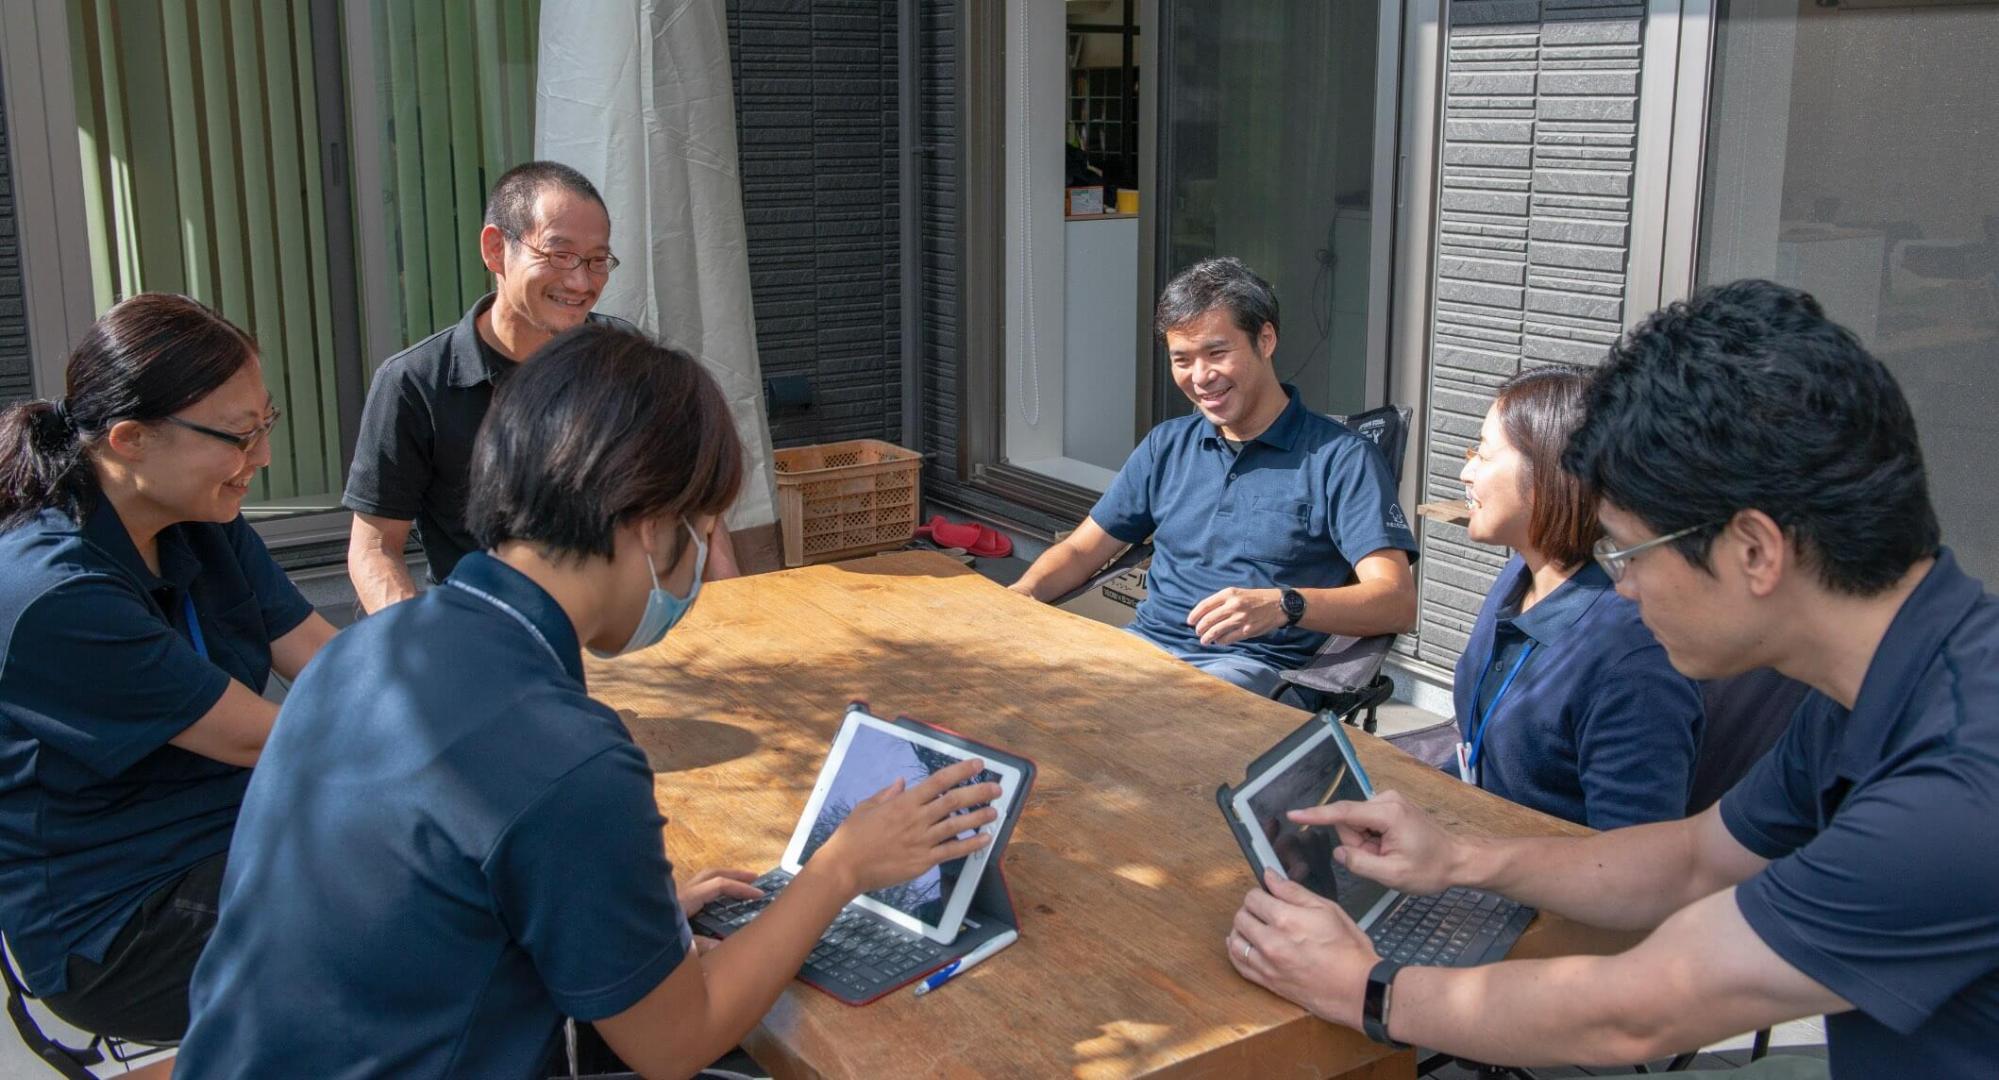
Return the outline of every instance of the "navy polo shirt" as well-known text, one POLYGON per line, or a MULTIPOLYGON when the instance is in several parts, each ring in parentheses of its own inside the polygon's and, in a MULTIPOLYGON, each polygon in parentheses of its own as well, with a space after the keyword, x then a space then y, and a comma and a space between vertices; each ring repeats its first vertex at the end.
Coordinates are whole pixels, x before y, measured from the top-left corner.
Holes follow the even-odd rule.
POLYGON ((261 693, 270 669, 270 643, 302 624, 313 609, 275 564, 257 534, 239 517, 228 524, 181 523, 157 535, 159 575, 148 569, 110 502, 99 498, 81 525, 55 509, 0 535, 0 922, 30 989, 41 995, 63 991, 70 954, 100 963, 113 939, 148 895, 226 849, 250 772, 167 744, 219 702, 232 678, 261 693), (186 630, 184 599, 191 596, 208 656, 196 651, 186 630))
MULTIPOLYGON (((428 560, 431 584, 445 580, 462 556, 479 548, 465 522, 474 441, 498 384, 517 366, 485 342, 476 329, 477 318, 495 299, 490 293, 475 302, 456 326, 441 330, 388 359, 377 372, 365 403, 342 505, 352 510, 393 520, 411 520, 428 560)), ((629 322, 592 312, 589 320, 633 330, 629 322)))
POLYGON ((1733 838, 1771 864, 1735 890, 1745 920, 1773 952, 1856 1008, 1826 1018, 1830 1064, 1835 1078, 1999 1076, 1999 601, 1961 571, 1947 548, 1898 612, 1875 652, 1850 712, 1818 692, 1808 694, 1777 744, 1718 805, 1733 838))
POLYGON ((1281 669, 1294 669, 1308 661, 1328 636, 1302 627, 1280 628, 1258 638, 1223 647, 1204 647, 1185 618, 1196 604, 1224 588, 1331 588, 1350 584, 1355 563, 1378 550, 1397 549, 1416 557, 1416 542, 1398 501, 1388 467, 1376 445, 1334 420, 1305 409, 1294 386, 1285 385, 1288 404, 1268 429, 1235 451, 1199 412, 1155 426, 1128 459, 1089 516, 1117 540, 1134 544, 1152 536, 1154 551, 1144 599, 1130 628, 1170 650, 1187 653, 1212 652, 1242 654, 1281 669))
POLYGON ((190 1001, 193 1019, 175 1071, 177 1077, 534 1076, 553 1047, 562 1015, 593 1021, 625 1011, 661 983, 690 952, 692 937, 675 895, 647 760, 612 709, 587 697, 575 629, 555 601, 528 578, 483 552, 462 559, 447 584, 354 625, 331 641, 292 689, 247 792, 222 889, 220 922, 195 972, 190 1001))
POLYGON ((1490 590, 1455 670, 1455 711, 1462 738, 1469 743, 1489 711, 1474 777, 1485 790, 1551 815, 1600 829, 1684 818, 1705 720, 1698 686, 1672 668, 1664 650, 1640 620, 1636 605, 1620 596, 1601 567, 1588 560, 1569 579, 1524 613, 1518 609, 1532 575, 1517 555, 1506 564, 1490 590), (1524 654, 1525 660, 1503 697, 1498 692, 1524 654))

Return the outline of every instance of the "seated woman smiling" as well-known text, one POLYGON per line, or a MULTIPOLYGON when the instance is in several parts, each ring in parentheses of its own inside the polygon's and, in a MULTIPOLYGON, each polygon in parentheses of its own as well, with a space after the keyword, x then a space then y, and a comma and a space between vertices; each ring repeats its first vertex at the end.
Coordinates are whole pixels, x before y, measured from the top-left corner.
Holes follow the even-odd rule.
POLYGON ((1514 549, 1484 603, 1456 669, 1455 713, 1462 739, 1457 756, 1460 776, 1495 794, 1562 818, 1600 829, 1683 817, 1705 720, 1696 684, 1673 670, 1663 649, 1590 554, 1601 535, 1595 496, 1560 466, 1561 454, 1583 418, 1587 370, 1548 366, 1522 373, 1500 389, 1461 474, 1472 513, 1466 529, 1473 541, 1514 549))
POLYGON ((280 570, 240 512, 252 480, 271 460, 269 433, 278 421, 252 339, 211 309, 182 295, 140 294, 111 307, 88 331, 67 361, 65 398, 19 404, 0 414, 0 924, 29 988, 63 1019, 90 1032, 158 1043, 177 1041, 186 1029, 188 980, 216 922, 218 889, 243 796, 279 709, 260 695, 271 672, 293 679, 334 633, 280 570))

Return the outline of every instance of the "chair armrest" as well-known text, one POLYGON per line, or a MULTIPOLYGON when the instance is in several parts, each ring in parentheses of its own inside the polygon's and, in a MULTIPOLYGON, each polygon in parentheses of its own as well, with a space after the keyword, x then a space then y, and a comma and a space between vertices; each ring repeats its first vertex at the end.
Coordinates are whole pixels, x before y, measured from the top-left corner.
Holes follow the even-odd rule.
POLYGON ((1119 574, 1150 559, 1153 552, 1151 543, 1140 543, 1129 546, 1081 585, 1047 602, 1052 606, 1060 606, 1103 586, 1109 580, 1119 574))
POLYGON ((1296 669, 1280 672, 1280 676, 1285 682, 1324 694, 1343 694, 1369 688, 1381 670, 1394 639, 1394 635, 1379 635, 1361 638, 1334 634, 1306 664, 1296 669))

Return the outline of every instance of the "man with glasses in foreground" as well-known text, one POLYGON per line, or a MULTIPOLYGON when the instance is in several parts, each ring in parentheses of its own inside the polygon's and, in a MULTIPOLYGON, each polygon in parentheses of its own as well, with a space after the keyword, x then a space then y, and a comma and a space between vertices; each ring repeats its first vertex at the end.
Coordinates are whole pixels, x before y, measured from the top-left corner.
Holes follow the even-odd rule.
MULTIPOLYGON (((418 592, 402 554, 413 524, 423 545, 432 583, 444 581, 461 557, 477 548, 464 520, 473 442, 497 384, 555 335, 589 320, 630 328, 624 321, 592 311, 619 259, 611 252, 609 211, 592 183, 574 168, 553 161, 533 161, 506 171, 491 189, 479 238, 482 259, 495 278, 495 291, 475 301, 457 325, 433 334, 386 361, 375 376, 365 407, 343 504, 354 512, 347 567, 361 605, 370 614, 418 592)), ((718 522, 709 537, 708 579, 736 576, 735 554, 725 526, 718 522)))
MULTIPOLYGON (((1404 968, 1383 961, 1340 909, 1281 879, 1248 896, 1225 939, 1230 959, 1243 975, 1335 1022, 1483 1062, 1617 1064, 1650 1061, 1783 1021, 1825 1013, 1832 1076, 1999 1076, 1999 730, 1999 605, 1942 545, 1911 412, 1893 377, 1807 295, 1763 281, 1744 281, 1709 290, 1652 315, 1612 349, 1564 462, 1600 493, 1607 537, 1596 556, 1685 675, 1706 680, 1769 666, 1812 687, 1779 742, 1719 804, 1694 818, 1572 838, 1501 840, 1454 835, 1399 795, 1295 811, 1293 819, 1339 829, 1338 858, 1356 873, 1420 894, 1464 883, 1587 923, 1650 934, 1622 955, 1505 962, 1477 969, 1404 968)), ((1827 1062, 1777 1056, 1748 1067, 1759 1076, 1824 1076, 1827 1062)))

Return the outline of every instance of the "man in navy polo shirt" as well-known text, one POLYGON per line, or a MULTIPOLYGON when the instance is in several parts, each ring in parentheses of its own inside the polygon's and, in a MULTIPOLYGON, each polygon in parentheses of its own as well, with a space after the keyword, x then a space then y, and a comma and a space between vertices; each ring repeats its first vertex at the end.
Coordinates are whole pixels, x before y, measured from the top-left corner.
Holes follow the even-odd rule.
POLYGON ((1217 258, 1192 266, 1170 281, 1156 308, 1155 328, 1168 347, 1175 383, 1199 411, 1156 426, 1128 459, 1104 495, 1071 536, 1047 550, 1011 588, 1042 601, 1075 589, 1127 545, 1153 538, 1147 594, 1130 629, 1168 652, 1230 682, 1268 697, 1280 685, 1279 672, 1304 665, 1331 634, 1362 636, 1400 632, 1414 623, 1416 603, 1410 565, 1417 548, 1383 458, 1373 444, 1330 418, 1311 413, 1275 373, 1278 303, 1268 285, 1237 258, 1217 258))
MULTIPOLYGON (((496 387, 522 362, 558 333, 589 320, 630 329, 627 322, 592 311, 619 259, 611 252, 609 211, 592 183, 573 168, 553 161, 534 161, 510 169, 492 187, 478 241, 483 260, 495 278, 495 291, 477 300, 458 323, 418 342, 384 362, 372 382, 342 503, 354 512, 347 566, 361 606, 370 613, 417 594, 403 552, 413 525, 423 546, 432 585, 446 580, 459 559, 477 548, 465 519, 473 441, 496 387)), ((709 578, 734 577, 737 565, 726 527, 718 524, 710 538, 709 578)))
MULTIPOLYGON (((1418 893, 1472 884, 1593 925, 1650 932, 1622 955, 1503 963, 1475 970, 1403 969, 1382 961, 1342 912, 1281 880, 1247 897, 1227 941, 1240 972, 1336 1022, 1492 1063, 1647 1061, 1787 1020, 1825 1013, 1831 1075, 1842 1078, 1999 1076, 1999 744, 1999 605, 1941 544, 1913 418, 1894 378, 1807 295, 1766 281, 1715 287, 1649 317, 1612 350, 1564 462, 1603 496, 1599 560, 1685 675, 1716 679, 1767 665, 1812 687, 1776 745, 1718 805, 1694 818, 1574 838, 1500 841, 1452 836, 1400 795, 1295 812, 1295 820, 1338 826, 1341 860, 1357 873, 1418 893)), ((1816 1065, 1792 1059, 1753 1067, 1775 1075, 1808 1075, 1816 1065)))

